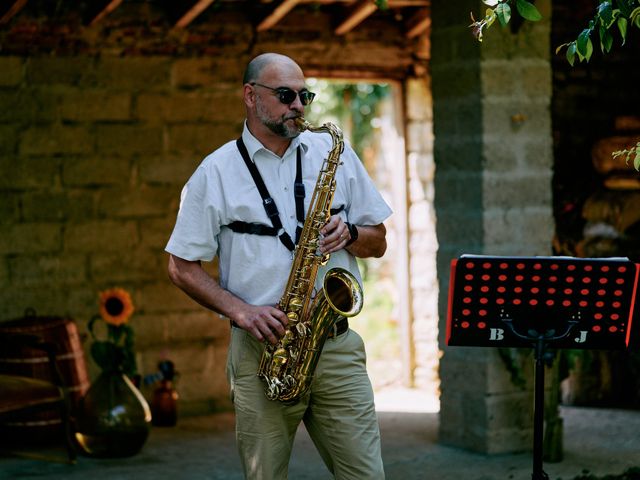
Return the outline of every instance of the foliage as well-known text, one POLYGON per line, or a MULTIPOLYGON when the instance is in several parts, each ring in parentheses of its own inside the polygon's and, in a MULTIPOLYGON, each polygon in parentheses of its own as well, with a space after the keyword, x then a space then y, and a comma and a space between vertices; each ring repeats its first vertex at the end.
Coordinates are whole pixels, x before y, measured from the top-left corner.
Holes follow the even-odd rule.
MULTIPOLYGON (((589 22, 587 27, 583 29, 575 40, 561 45, 557 47, 556 54, 566 47, 566 60, 573 66, 577 57, 580 62, 590 60, 594 50, 594 41, 599 42, 602 53, 608 53, 612 48, 614 41, 614 32, 617 30, 621 38, 621 44, 624 45, 628 35, 628 26, 634 26, 640 29, 640 0, 604 0, 599 3, 595 15, 589 22), (597 39, 593 38, 597 35, 597 39)), ((473 33, 480 42, 483 37, 483 31, 492 25, 497 19, 502 26, 506 26, 512 16, 512 6, 515 2, 517 13, 526 20, 538 21, 543 17, 533 4, 525 0, 482 0, 488 7, 484 18, 477 21, 471 16, 473 22, 470 26, 473 33)))
MULTIPOLYGON (((319 125, 328 121, 335 122, 342 130, 361 160, 365 159, 364 152, 376 144, 376 131, 379 127, 380 104, 392 92, 389 84, 373 84, 365 82, 348 83, 310 78, 307 81, 309 88, 317 94, 316 99, 308 108, 305 116, 312 124, 319 125)), ((364 339, 367 346, 367 357, 369 370, 375 389, 398 381, 397 368, 389 368, 390 359, 400 358, 400 342, 398 329, 393 311, 393 286, 388 275, 378 269, 378 262, 367 259, 358 259, 358 263, 363 279, 366 302, 360 314, 350 319, 350 324, 364 339)))
POLYGON ((360 158, 364 158, 363 153, 374 141, 374 132, 377 121, 379 104, 390 92, 390 86, 386 84, 372 84, 363 82, 357 83, 342 83, 313 79, 309 79, 309 85, 318 95, 316 102, 311 105, 311 110, 306 118, 316 124, 327 122, 327 117, 336 121, 350 139, 352 146, 360 158))
POLYGON ((567 47, 566 56, 568 61, 573 67, 576 55, 580 61, 586 60, 588 62, 593 52, 593 43, 591 38, 597 30, 602 53, 607 53, 611 50, 614 39, 612 31, 618 29, 623 45, 626 41, 629 24, 640 28, 640 0, 615 0, 617 9, 613 7, 614 0, 606 0, 599 4, 596 14, 589 23, 587 28, 583 29, 576 40, 559 46, 556 50, 557 54, 562 48, 567 47))
POLYGON ((361 335, 365 342, 367 355, 367 364, 372 383, 375 390, 392 385, 397 384, 399 380, 399 366, 401 354, 401 346, 399 329, 394 309, 393 292, 394 288, 392 280, 387 273, 377 268, 376 262, 369 259, 358 259, 358 264, 363 275, 363 285, 365 300, 363 308, 360 314, 349 319, 350 327, 361 335))
POLYGON ((94 341, 91 347, 91 355, 100 368, 106 371, 119 371, 131 377, 137 374, 137 369, 134 350, 134 331, 128 323, 130 317, 134 311, 133 303, 128 292, 120 288, 114 288, 99 293, 100 314, 93 317, 90 321, 88 327, 94 341), (103 323, 98 323, 101 319, 103 323))
POLYGON ((512 15, 511 4, 515 3, 516 9, 520 16, 529 21, 538 21, 543 17, 535 6, 531 3, 525 0, 483 0, 483 2, 490 7, 486 10, 484 19, 476 21, 471 12, 472 23, 470 26, 474 35, 479 41, 483 41, 483 34, 484 30, 490 27, 497 19, 502 26, 506 26, 511 19, 512 15))
POLYGON ((622 150, 613 152, 612 155, 614 159, 621 156, 625 156, 626 163, 628 164, 633 155, 633 165, 636 170, 640 171, 640 140, 636 145, 636 146, 629 149, 622 150))

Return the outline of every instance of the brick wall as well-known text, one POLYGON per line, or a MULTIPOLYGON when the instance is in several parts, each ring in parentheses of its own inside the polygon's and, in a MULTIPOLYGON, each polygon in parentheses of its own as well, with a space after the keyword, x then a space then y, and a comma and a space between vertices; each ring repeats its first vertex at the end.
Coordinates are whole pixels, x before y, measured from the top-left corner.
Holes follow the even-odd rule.
MULTIPOLYGON (((215 315, 200 308, 167 280, 164 248, 175 219, 181 188, 204 155, 240 134, 244 110, 240 94, 240 81, 246 61, 261 52, 274 50, 293 56, 310 74, 351 71, 364 77, 403 78, 413 72, 412 42, 404 38, 398 25, 375 22, 344 37, 332 36, 328 17, 291 15, 274 30, 256 36, 249 12, 222 12, 206 14, 186 31, 173 31, 163 13, 151 4, 125 3, 96 27, 83 27, 72 7, 62 7, 54 22, 28 7, 0 31, 0 157, 1 168, 0 237, 0 321, 21 317, 28 307, 45 316, 67 315, 75 319, 84 335, 88 320, 97 312, 98 291, 117 285, 130 290, 136 309, 132 322, 135 332, 139 367, 142 373, 154 373, 157 361, 165 356, 177 363, 182 412, 197 413, 230 406, 224 369, 229 326, 215 315)), ((89 361, 91 377, 95 377, 97 367, 89 361)))

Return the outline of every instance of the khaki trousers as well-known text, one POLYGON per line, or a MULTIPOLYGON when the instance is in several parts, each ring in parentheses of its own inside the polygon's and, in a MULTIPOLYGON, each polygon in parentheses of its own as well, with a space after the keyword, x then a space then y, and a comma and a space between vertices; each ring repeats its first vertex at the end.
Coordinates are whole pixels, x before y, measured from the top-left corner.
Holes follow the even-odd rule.
POLYGON ((256 376, 264 346, 242 329, 232 328, 227 364, 227 373, 236 414, 236 439, 246 478, 252 480, 287 480, 289 460, 297 428, 302 421, 329 471, 339 480, 370 480, 385 479, 381 455, 379 429, 371 384, 366 371, 366 358, 364 344, 360 336, 352 330, 326 341, 310 390, 296 405, 290 406, 266 399, 263 381, 256 376))

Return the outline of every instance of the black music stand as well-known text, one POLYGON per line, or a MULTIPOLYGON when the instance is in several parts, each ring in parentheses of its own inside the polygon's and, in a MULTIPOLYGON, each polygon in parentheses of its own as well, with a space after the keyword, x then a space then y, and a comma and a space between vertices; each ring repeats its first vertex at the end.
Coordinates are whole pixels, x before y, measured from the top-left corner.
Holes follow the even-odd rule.
POLYGON ((477 255, 463 255, 451 263, 446 341, 449 346, 509 347, 535 348, 533 480, 545 480, 549 478, 543 470, 544 388, 544 353, 547 347, 578 349, 623 349, 629 346, 636 291, 640 268, 634 263, 624 258, 588 259, 568 257, 497 257, 477 255))

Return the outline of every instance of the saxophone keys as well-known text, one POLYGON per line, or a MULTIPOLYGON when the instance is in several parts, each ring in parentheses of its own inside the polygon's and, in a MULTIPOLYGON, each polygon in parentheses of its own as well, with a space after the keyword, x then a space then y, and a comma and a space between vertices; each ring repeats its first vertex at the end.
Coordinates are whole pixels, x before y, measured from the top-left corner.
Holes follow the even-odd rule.
POLYGON ((284 385, 286 389, 291 389, 296 385, 296 381, 294 377, 290 375, 286 375, 284 379, 284 385))
POLYGON ((269 382, 266 394, 269 400, 276 400, 280 394, 280 388, 277 383, 280 383, 276 377, 269 382))
POLYGON ((290 312, 287 313, 288 317, 291 314, 295 314, 297 319, 297 315, 295 312, 301 309, 303 305, 303 303, 302 299, 298 297, 295 297, 290 300, 289 304, 290 312))
POLYGON ((280 340, 283 347, 286 347, 293 343, 294 339, 294 334, 292 330, 288 328, 285 332, 284 336, 280 340))
POLYGON ((298 331, 299 336, 304 337, 308 335, 309 331, 309 329, 305 323, 301 322, 296 325, 297 333, 298 331))
POLYGON ((280 373, 286 364, 289 357, 285 348, 279 347, 274 351, 272 355, 271 368, 269 373, 273 377, 278 377, 280 373))

